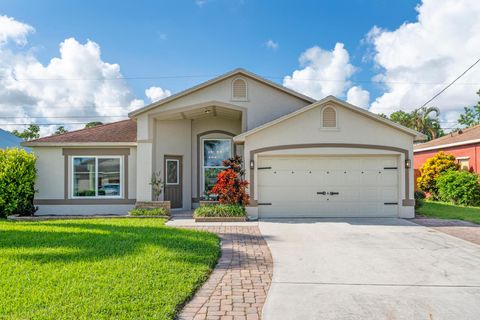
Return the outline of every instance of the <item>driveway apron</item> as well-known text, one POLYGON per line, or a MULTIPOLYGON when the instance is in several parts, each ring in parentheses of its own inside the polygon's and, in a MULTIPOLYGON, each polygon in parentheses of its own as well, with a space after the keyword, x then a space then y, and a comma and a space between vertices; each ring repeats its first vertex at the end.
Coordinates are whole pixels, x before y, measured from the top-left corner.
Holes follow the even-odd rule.
POLYGON ((480 246, 410 222, 402 219, 323 219, 267 220, 259 222, 260 230, 271 251, 274 263, 272 283, 263 312, 263 318, 268 320, 295 319, 445 319, 480 319, 480 246))

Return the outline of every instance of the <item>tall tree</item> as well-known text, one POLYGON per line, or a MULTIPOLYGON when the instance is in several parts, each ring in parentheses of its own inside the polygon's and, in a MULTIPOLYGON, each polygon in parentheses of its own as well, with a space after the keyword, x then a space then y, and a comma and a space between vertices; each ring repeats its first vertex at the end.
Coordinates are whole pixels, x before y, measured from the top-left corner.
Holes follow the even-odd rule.
POLYGON ((418 131, 428 136, 428 140, 435 139, 445 134, 441 128, 439 119, 440 111, 437 107, 423 107, 415 110, 411 114, 412 116, 413 128, 418 131), (434 114, 434 116, 431 115, 434 114))
POLYGON ((434 107, 422 107, 411 112, 407 112, 400 110, 392 113, 389 118, 392 121, 402 125, 409 128, 413 129, 426 135, 428 140, 435 139, 445 134, 444 133, 440 125, 439 116, 440 112, 438 108, 434 107))
POLYGON ((30 124, 29 127, 24 130, 25 131, 20 132, 16 130, 13 130, 11 133, 16 136, 21 138, 26 141, 30 140, 37 139, 40 137, 39 130, 40 132, 40 128, 39 126, 34 124, 30 124))
MULTIPOLYGON (((463 125, 468 128, 476 125, 480 124, 480 101, 478 101, 476 105, 471 107, 464 107, 464 113, 459 117, 458 122, 459 124, 463 125)), ((478 90, 476 94, 480 96, 480 90, 478 90)))
POLYGON ((68 132, 67 128, 66 130, 64 126, 59 126, 56 130, 54 134, 57 135, 63 134, 68 132))
POLYGON ((85 125, 85 128, 91 128, 96 126, 103 125, 103 123, 99 121, 92 121, 94 122, 90 122, 85 125))

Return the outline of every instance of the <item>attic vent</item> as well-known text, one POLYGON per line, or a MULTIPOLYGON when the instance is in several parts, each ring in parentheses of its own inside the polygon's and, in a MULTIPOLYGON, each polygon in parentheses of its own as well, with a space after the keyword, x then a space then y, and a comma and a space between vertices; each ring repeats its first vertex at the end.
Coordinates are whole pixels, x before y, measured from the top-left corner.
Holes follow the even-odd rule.
POLYGON ((247 100, 247 83, 244 79, 240 78, 238 78, 232 81, 232 100, 237 100, 243 101, 247 100))
POLYGON ((330 107, 327 107, 323 109, 322 114, 322 127, 327 128, 336 128, 337 126, 336 112, 334 108, 330 107))

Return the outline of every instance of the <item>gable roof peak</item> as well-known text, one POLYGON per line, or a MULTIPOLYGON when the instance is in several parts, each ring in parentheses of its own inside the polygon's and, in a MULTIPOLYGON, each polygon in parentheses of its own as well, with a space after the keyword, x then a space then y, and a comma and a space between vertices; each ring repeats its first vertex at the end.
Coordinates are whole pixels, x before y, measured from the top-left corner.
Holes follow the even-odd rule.
POLYGON ((129 118, 133 118, 143 113, 160 106, 164 104, 182 97, 224 80, 237 74, 242 74, 242 75, 253 79, 290 95, 298 98, 306 102, 311 103, 315 102, 316 100, 272 81, 262 77, 254 73, 243 68, 236 68, 217 77, 211 79, 192 87, 155 102, 141 108, 133 111, 128 114, 129 118))

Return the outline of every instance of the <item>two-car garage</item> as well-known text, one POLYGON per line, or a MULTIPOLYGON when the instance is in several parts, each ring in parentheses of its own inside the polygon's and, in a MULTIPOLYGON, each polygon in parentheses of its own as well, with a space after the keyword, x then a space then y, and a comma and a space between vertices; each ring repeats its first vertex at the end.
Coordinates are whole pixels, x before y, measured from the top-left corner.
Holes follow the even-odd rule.
POLYGON ((392 217, 413 218, 415 213, 413 170, 411 166, 414 141, 426 138, 423 134, 397 124, 377 115, 333 97, 328 97, 317 102, 234 137, 235 143, 243 146, 251 205, 246 209, 250 218, 337 217, 392 217))
POLYGON ((257 162, 258 213, 260 218, 297 217, 397 217, 399 195, 398 180, 398 156, 289 156, 285 156, 259 156, 257 162))

